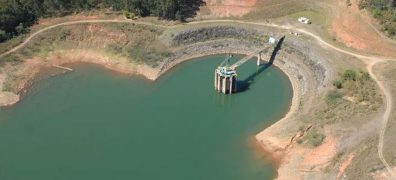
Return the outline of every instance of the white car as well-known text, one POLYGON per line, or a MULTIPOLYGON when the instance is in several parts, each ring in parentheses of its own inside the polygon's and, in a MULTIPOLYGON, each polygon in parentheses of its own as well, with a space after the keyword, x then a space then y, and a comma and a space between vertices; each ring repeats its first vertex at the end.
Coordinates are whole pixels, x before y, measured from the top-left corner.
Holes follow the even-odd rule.
POLYGON ((305 24, 311 24, 311 22, 308 18, 304 17, 300 17, 299 16, 298 21, 305 24))

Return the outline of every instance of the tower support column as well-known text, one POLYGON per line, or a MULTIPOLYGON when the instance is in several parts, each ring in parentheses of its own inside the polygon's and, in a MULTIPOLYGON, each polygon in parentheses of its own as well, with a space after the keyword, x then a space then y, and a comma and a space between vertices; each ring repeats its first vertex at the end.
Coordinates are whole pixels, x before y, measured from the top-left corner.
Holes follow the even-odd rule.
POLYGON ((261 61, 262 57, 261 56, 261 52, 260 52, 257 57, 257 66, 260 66, 261 65, 261 61))
POLYGON ((215 75, 214 80, 214 86, 216 92, 218 89, 217 85, 218 77, 217 71, 215 71, 214 77, 215 75))
POLYGON ((226 85, 227 79, 228 78, 224 77, 222 79, 222 93, 225 94, 226 94, 226 85))
POLYGON ((221 92, 219 91, 221 91, 221 82, 222 78, 219 73, 218 75, 217 73, 218 78, 217 79, 217 91, 221 92))
POLYGON ((232 75, 230 78, 230 92, 228 93, 232 94, 232 87, 234 86, 233 82, 234 83, 233 79, 234 79, 232 75))

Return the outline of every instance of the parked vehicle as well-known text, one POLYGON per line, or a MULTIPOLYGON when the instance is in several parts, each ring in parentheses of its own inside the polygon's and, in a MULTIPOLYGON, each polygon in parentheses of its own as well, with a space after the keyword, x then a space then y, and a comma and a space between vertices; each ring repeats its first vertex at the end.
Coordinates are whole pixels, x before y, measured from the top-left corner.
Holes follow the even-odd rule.
POLYGON ((311 22, 308 18, 304 17, 300 17, 299 16, 298 21, 305 24, 311 24, 311 22))

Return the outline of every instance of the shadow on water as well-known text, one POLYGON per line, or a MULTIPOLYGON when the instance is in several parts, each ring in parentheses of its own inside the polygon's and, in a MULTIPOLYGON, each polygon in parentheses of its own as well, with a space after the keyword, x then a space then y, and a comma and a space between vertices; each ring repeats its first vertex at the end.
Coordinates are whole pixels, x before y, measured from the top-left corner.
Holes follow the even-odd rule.
POLYGON ((246 78, 243 80, 238 80, 237 83, 237 90, 236 88, 237 93, 243 92, 249 90, 250 84, 251 86, 254 82, 254 81, 260 74, 273 65, 274 62, 277 54, 280 49, 281 49, 285 36, 283 36, 279 41, 277 45, 271 55, 269 62, 265 64, 260 65, 257 70, 257 71, 250 75, 246 78))

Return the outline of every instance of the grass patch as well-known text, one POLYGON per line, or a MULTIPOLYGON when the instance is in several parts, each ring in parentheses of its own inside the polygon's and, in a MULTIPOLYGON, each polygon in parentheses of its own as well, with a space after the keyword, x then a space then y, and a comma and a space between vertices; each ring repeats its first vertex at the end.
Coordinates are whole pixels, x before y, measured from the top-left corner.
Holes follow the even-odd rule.
POLYGON ((295 13, 291 14, 289 17, 293 18, 296 22, 299 17, 305 17, 310 19, 312 23, 317 25, 324 26, 326 25, 327 21, 327 20, 326 16, 322 13, 317 11, 311 10, 305 10, 307 11, 302 11, 295 13))
POLYGON ((310 131, 306 134, 302 140, 302 142, 306 142, 310 145, 314 147, 317 147, 322 144, 324 140, 327 137, 323 134, 318 132, 319 131, 312 130, 310 131))
POLYGON ((161 42, 158 38, 163 32, 161 29, 150 27, 138 25, 118 24, 112 24, 107 27, 119 30, 125 33, 128 40, 128 42, 124 45, 116 43, 110 44, 107 48, 108 51, 112 53, 127 57, 129 59, 136 62, 141 63, 147 64, 153 67, 158 66, 159 61, 172 55, 171 51, 170 51, 166 45, 161 42))
POLYGON ((358 119, 364 119, 363 117, 378 110, 382 103, 382 98, 377 92, 376 84, 370 77, 370 75, 366 72, 351 70, 347 70, 340 74, 338 79, 333 82, 334 88, 327 93, 325 100, 326 103, 324 108, 318 111, 317 111, 315 119, 319 120, 323 124, 330 124, 346 120, 352 117, 361 117, 363 118, 355 118, 358 119))
POLYGON ((57 27, 42 34, 36 37, 25 47, 19 50, 18 53, 19 53, 26 58, 30 58, 34 56, 46 57, 48 54, 61 44, 64 43, 70 34, 70 30, 68 28, 62 27, 57 27))
POLYGON ((46 57, 52 52, 56 50, 70 50, 74 49, 96 51, 103 51, 114 57, 124 57, 128 59, 132 62, 150 65, 154 67, 158 65, 161 60, 171 55, 171 53, 166 45, 165 45, 157 38, 162 34, 163 30, 157 28, 141 25, 114 23, 107 23, 105 24, 84 24, 58 27, 45 32, 33 38, 31 42, 17 52, 22 58, 30 58, 35 56, 46 57))
POLYGON ((4 65, 5 63, 9 63, 16 64, 22 62, 22 59, 19 57, 13 54, 8 55, 4 56, 1 60, 0 65, 4 65))
POLYGON ((337 90, 332 90, 327 94, 326 99, 326 103, 328 106, 332 106, 336 105, 341 101, 343 96, 341 92, 337 90))
POLYGON ((21 35, 16 36, 4 42, 0 43, 0 53, 3 53, 9 50, 23 42, 23 41, 26 36, 25 34, 21 34, 21 35))
POLYGON ((307 5, 303 0, 299 1, 279 0, 272 0, 270 1, 258 1, 253 11, 243 17, 243 18, 251 20, 262 20, 266 18, 276 18, 286 16, 297 12, 306 10, 308 6, 307 5))

